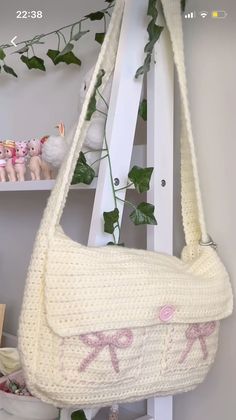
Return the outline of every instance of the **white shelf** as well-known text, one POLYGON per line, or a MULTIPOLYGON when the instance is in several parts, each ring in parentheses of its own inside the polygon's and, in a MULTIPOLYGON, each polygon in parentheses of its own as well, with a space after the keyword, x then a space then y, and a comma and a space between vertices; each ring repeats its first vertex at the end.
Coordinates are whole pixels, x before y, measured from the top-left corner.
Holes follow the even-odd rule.
MULTIPOLYGON (((28 191, 47 191, 52 189, 55 183, 55 180, 46 180, 34 181, 28 180, 22 182, 16 181, 18 182, 3 182, 5 183, 0 182, 0 192, 7 192, 28 191)), ((146 148, 143 144, 134 146, 133 155, 131 163, 131 166, 135 165, 144 166, 146 165, 146 148)), ((70 187, 72 190, 91 189, 96 189, 97 179, 94 179, 90 185, 80 184, 73 185, 70 187)))
MULTIPOLYGON (((27 180, 29 181, 15 182, 8 182, 0 183, 0 192, 23 191, 44 191, 51 190, 55 184, 55 180, 47 180, 33 181, 27 180)), ((80 184, 73 185, 69 188, 74 189, 95 189, 97 181, 96 182, 96 178, 90 185, 80 184)))

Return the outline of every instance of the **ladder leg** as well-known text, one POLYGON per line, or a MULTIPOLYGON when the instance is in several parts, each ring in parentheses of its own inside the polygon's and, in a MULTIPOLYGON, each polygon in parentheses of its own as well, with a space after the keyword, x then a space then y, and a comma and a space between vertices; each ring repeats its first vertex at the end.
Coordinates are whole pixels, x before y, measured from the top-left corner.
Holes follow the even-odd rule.
MULTIPOLYGON (((152 185, 151 189, 148 193, 148 201, 154 204, 157 211, 158 226, 148 226, 147 233, 147 245, 148 249, 166 253, 172 255, 173 249, 173 111, 174 79, 173 70, 174 68, 171 45, 168 33, 165 29, 162 33, 160 39, 155 47, 154 54, 154 62, 148 75, 147 88, 148 111, 147 132, 147 165, 155 168, 152 179, 152 185)), ((147 415, 156 420, 173 420, 173 397, 166 397, 150 398, 147 402, 147 415)), ((160 16, 161 23, 163 25, 163 21, 160 16)))
POLYGON ((60 420, 71 420, 71 416, 72 412, 75 410, 71 411, 73 410, 70 408, 63 408, 62 410, 61 408, 60 415, 60 420))
POLYGON ((149 398, 147 402, 147 412, 150 417, 155 420, 172 420, 173 418, 173 397, 168 397, 149 398))
MULTIPOLYGON (((143 81, 141 77, 135 80, 135 74, 137 69, 143 61, 143 52, 147 39, 146 23, 143 17, 146 16, 148 0, 126 0, 117 55, 108 114, 106 134, 109 150, 113 175, 113 179, 118 180, 117 188, 126 186, 130 164, 137 119, 139 105, 143 81)), ((115 206, 113 196, 109 167, 107 163, 107 159, 103 159, 100 164, 99 172, 90 229, 88 245, 96 246, 103 245, 112 240, 110 235, 104 234, 103 221, 103 212, 113 210, 115 206)), ((120 200, 116 203, 119 211, 121 221, 123 211, 125 195, 126 190, 122 190, 116 193, 120 200)), ((117 228, 114 233, 117 239, 117 228)))

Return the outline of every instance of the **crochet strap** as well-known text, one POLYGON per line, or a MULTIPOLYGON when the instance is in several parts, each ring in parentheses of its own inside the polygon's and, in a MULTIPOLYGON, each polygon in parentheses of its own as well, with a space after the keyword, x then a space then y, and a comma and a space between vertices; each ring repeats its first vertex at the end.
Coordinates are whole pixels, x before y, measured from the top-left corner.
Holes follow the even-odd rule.
MULTIPOLYGON (((182 209, 183 221, 186 243, 189 244, 198 242, 200 239, 203 243, 210 241, 206 232, 199 181, 192 132, 190 114, 187 96, 187 90, 183 48, 183 40, 180 5, 180 0, 162 0, 163 7, 173 46, 174 56, 179 78, 183 114, 182 123, 181 154, 182 158, 181 167, 182 209)), ((78 157, 84 141, 90 123, 86 119, 89 102, 94 92, 98 74, 101 69, 105 70, 105 74, 101 88, 102 89, 108 80, 114 68, 122 18, 124 5, 124 0, 116 0, 115 6, 107 33, 98 58, 88 91, 86 95, 75 134, 68 154, 59 171, 55 185, 48 202, 41 225, 49 237, 53 234, 56 225, 58 225, 61 217, 68 193, 71 181, 78 157)))
POLYGON ((164 12, 172 43, 173 53, 178 75, 180 90, 182 110, 181 154, 181 189, 182 213, 185 238, 187 244, 195 243, 200 241, 204 244, 209 242, 209 237, 206 230, 199 179, 195 150, 193 138, 188 98, 186 76, 184 57, 184 50, 180 0, 162 0, 164 12))
POLYGON ((101 69, 105 71, 102 84, 99 89, 102 91, 114 69, 122 19, 124 6, 124 0, 116 0, 108 30, 101 48, 100 52, 82 108, 78 123, 73 140, 68 153, 60 168, 55 184, 48 201, 41 224, 41 228, 47 235, 49 239, 53 237, 55 227, 59 224, 69 190, 75 167, 89 127, 90 121, 85 120, 88 109, 90 100, 93 96, 97 81, 97 77, 101 69))

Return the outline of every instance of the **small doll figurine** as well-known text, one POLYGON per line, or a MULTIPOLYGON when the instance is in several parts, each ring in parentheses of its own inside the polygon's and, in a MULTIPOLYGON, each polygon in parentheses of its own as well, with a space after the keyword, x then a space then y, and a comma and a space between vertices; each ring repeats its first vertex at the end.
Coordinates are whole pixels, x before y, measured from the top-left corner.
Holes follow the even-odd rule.
POLYGON ((31 175, 31 179, 34 180, 40 180, 41 172, 42 161, 41 158, 41 144, 40 140, 36 139, 33 139, 28 141, 28 149, 30 157, 29 167, 31 175))
POLYGON ((52 177, 50 168, 48 164, 42 160, 41 154, 42 148, 42 140, 38 139, 33 139, 28 142, 28 148, 30 157, 30 161, 29 166, 32 180, 40 180, 41 178, 41 173, 42 171, 43 179, 51 179, 52 177))
POLYGON ((6 160, 6 164, 5 168, 9 181, 14 182, 16 182, 16 176, 14 167, 15 149, 15 142, 10 140, 6 140, 4 143, 5 154, 6 160))
POLYGON ((22 141, 20 142, 16 142, 16 155, 14 159, 15 166, 15 170, 17 177, 18 181, 24 181, 25 179, 26 167, 25 162, 28 150, 28 146, 26 141, 22 141))
POLYGON ((5 151, 3 142, 0 142, 0 182, 6 182, 6 173, 5 168, 6 164, 5 155, 5 151))
POLYGON ((44 136, 44 137, 40 139, 41 147, 41 151, 42 167, 43 179, 52 179, 53 177, 53 169, 51 165, 45 160, 44 155, 44 146, 47 142, 49 138, 49 136, 44 136))

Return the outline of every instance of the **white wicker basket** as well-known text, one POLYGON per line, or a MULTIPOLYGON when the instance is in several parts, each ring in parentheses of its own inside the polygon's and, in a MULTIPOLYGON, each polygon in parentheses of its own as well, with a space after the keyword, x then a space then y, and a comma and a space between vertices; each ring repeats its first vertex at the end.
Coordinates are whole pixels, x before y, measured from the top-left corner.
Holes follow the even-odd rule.
MULTIPOLYGON (((30 396, 22 396, 5 392, 0 389, 0 409, 4 410, 8 413, 12 415, 26 419, 35 420, 56 420, 59 414, 57 408, 51 405, 42 402, 38 399, 34 397, 30 396)), ((0 380, 0 385, 7 381, 8 378, 19 382, 23 379, 22 371, 18 371, 8 376, 3 376, 0 380)))

